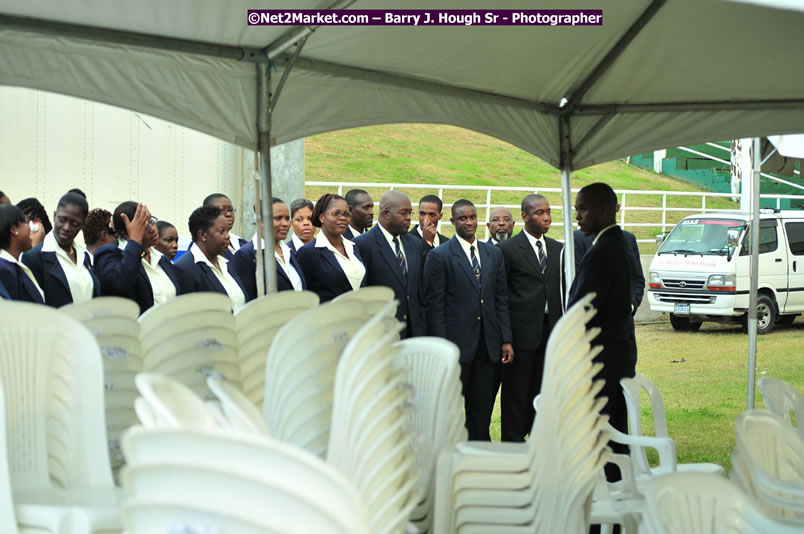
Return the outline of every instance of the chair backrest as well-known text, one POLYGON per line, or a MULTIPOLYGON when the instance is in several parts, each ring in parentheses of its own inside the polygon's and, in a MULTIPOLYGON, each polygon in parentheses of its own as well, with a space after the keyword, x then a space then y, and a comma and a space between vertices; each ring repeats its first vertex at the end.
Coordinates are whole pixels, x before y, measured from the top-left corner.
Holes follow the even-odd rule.
POLYGON ((5 396, 2 381, 0 381, 0 532, 7 534, 16 534, 18 531, 11 487, 10 472, 8 460, 7 443, 5 396))
POLYGON ((649 534, 686 534, 695 532, 713 534, 790 534, 801 531, 799 526, 779 523, 764 515, 753 500, 732 482, 721 476, 709 473, 678 472, 650 478, 644 481, 640 487, 645 497, 645 507, 640 531, 649 534))
POLYGON ((224 380, 211 377, 206 380, 209 388, 219 399, 223 413, 233 428, 247 432, 268 435, 268 429, 262 415, 255 405, 240 391, 232 385, 224 380))
POLYGON ((786 422, 792 426, 795 426, 800 434, 804 435, 804 397, 799 390, 795 388, 792 384, 774 377, 761 377, 758 381, 758 387, 763 397, 766 408, 772 412, 784 418, 786 422))
POLYGON ((54 309, 34 304, 4 301, 0 305, 0 314, 4 319, 0 325, 0 376, 4 377, 6 409, 8 416, 8 455, 13 489, 86 486, 104 487, 113 485, 104 423, 103 374, 99 347, 91 333, 76 320, 54 309))
MULTIPOLYGON (((146 419, 151 419, 155 424, 162 426, 215 428, 219 426, 219 422, 207 409, 202 399, 181 383, 165 376, 151 373, 139 373, 136 378, 137 387, 148 407, 146 419)), ((145 425, 149 421, 143 421, 145 425)))
MULTIPOLYGON (((372 315, 378 312, 384 308, 386 304, 394 300, 395 295, 392 289, 384 286, 371 286, 361 288, 341 294, 332 301, 338 302, 349 302, 362 305, 366 313, 372 315)), ((396 314, 396 307, 394 306, 392 315, 396 314)))
MULTIPOLYGON (((626 403, 629 428, 629 434, 642 437, 641 406, 641 391, 644 390, 649 395, 654 425, 654 435, 658 437, 668 437, 664 403, 658 387, 644 375, 638 373, 632 378, 623 378, 620 382, 626 403)), ((650 466, 643 447, 632 449, 631 453, 636 473, 640 475, 651 474, 650 466)))

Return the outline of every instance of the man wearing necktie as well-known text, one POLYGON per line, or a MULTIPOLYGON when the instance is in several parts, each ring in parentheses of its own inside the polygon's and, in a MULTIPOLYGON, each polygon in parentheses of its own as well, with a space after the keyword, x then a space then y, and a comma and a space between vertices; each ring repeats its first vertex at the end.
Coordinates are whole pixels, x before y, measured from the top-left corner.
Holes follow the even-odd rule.
POLYGON ((425 335, 426 331, 425 320, 421 303, 422 263, 422 240, 407 233, 411 222, 412 207, 409 198, 399 191, 391 190, 383 195, 380 201, 379 225, 353 239, 358 248, 366 268, 366 286, 385 286, 392 289, 398 302, 397 319, 406 324, 406 330, 402 332, 402 337, 408 337, 425 335))
POLYGON ((529 194, 522 201, 521 208, 524 230, 511 239, 500 242, 498 246, 504 256, 514 348, 517 358, 511 365, 504 366, 502 376, 501 409, 501 437, 503 441, 522 442, 531 429, 534 417, 533 398, 539 394, 543 372, 546 345, 552 328, 562 315, 562 300, 560 284, 562 243, 545 236, 551 225, 551 210, 547 199, 543 195, 529 194))
POLYGON ((514 360, 503 254, 494 246, 476 239, 477 215, 475 206, 468 200, 462 199, 453 203, 451 220, 456 230, 456 237, 427 253, 424 272, 425 288, 425 308, 428 315, 428 333, 454 342, 460 349, 461 378, 466 417, 466 426, 470 440, 490 440, 489 425, 500 380, 502 364, 507 365, 514 360))

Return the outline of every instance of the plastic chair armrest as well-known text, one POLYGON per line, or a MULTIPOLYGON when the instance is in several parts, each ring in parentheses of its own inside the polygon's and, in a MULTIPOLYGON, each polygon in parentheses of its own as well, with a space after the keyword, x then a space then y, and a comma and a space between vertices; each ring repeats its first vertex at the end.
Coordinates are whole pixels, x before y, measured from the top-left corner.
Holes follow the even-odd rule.
POLYGON ((622 433, 610 425, 608 425, 612 440, 616 442, 630 446, 641 447, 646 447, 654 449, 659 453, 659 466, 658 471, 662 473, 676 472, 677 468, 677 464, 675 444, 672 438, 643 436, 634 436, 622 433))

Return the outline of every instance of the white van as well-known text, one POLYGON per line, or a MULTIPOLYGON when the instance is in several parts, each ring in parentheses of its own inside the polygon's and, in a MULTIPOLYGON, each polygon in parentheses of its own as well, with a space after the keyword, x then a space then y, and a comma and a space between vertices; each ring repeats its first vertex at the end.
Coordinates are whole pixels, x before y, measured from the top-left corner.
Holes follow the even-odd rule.
MULTIPOLYGON (((750 282, 749 228, 750 214, 743 212, 721 212, 689 216, 683 219, 662 242, 650 265, 648 299, 652 311, 669 313, 672 326, 677 330, 697 330, 703 321, 740 321, 746 330, 750 282)), ((804 212, 769 210, 763 209, 760 216, 758 323, 758 334, 770 333, 776 323, 789 324, 804 311, 804 212)))

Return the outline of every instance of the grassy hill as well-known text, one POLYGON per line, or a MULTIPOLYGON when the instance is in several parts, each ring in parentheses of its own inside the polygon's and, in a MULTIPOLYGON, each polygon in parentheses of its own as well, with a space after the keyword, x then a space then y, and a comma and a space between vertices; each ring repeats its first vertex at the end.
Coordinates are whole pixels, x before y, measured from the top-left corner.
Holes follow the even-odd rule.
MULTIPOLYGON (((481 134, 452 126, 423 124, 390 124, 334 132, 306 138, 306 181, 334 181, 483 186, 511 186, 535 188, 560 188, 560 172, 536 157, 503 141, 481 134)), ((607 182, 616 190, 704 191, 687 183, 628 165, 619 160, 576 171, 572 178, 573 188, 599 181, 607 182)), ((478 191, 446 191, 443 200, 450 202, 462 197, 485 204, 485 193, 478 191)), ((652 211, 627 212, 627 222, 660 223, 660 213, 652 211)), ((494 193, 492 203, 519 205, 523 193, 494 193)), ((658 226, 630 228, 641 239, 652 239, 662 228, 658 226)), ((693 211, 700 211, 700 199, 668 201, 668 206, 689 208, 693 211)), ((546 194, 554 209, 554 222, 562 222, 560 194, 546 194)), ((661 196, 640 198, 639 206, 661 207, 661 196)), ((330 188, 307 186, 306 195, 314 200, 330 188)), ((402 190, 415 201, 426 193, 437 193, 437 190, 402 190)), ((726 200, 716 200, 707 205, 719 208, 736 208, 736 204, 726 200)), ((376 202, 382 193, 383 187, 369 190, 376 202)), ((656 248, 646 243, 640 245, 644 253, 652 253, 656 248)), ((686 213, 676 212, 672 222, 681 218, 686 213)), ((452 230, 447 223, 444 232, 450 234, 452 230)), ((562 230, 557 226, 553 231, 558 235, 562 230)))

